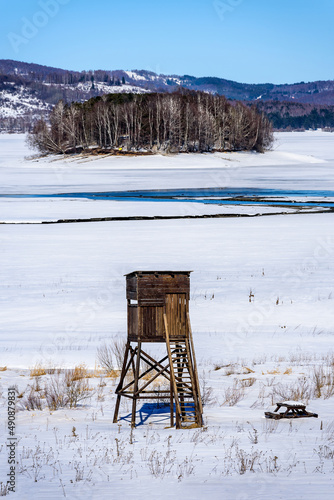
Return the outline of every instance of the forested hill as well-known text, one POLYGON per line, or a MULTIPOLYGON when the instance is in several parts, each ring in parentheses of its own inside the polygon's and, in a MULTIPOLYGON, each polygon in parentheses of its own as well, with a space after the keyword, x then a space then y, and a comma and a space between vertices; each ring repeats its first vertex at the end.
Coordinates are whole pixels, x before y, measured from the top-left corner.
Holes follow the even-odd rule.
POLYGON ((74 71, 10 60, 0 60, 0 76, 2 77, 10 75, 19 78, 21 82, 38 82, 51 85, 77 85, 81 83, 102 83, 112 86, 118 84, 125 84, 137 87, 146 91, 160 92, 165 91, 174 91, 180 87, 188 88, 192 90, 199 90, 224 95, 229 99, 248 101, 263 100, 261 101, 275 100, 317 104, 334 105, 334 81, 298 82, 300 83, 275 85, 270 83, 256 84, 241 83, 216 77, 197 77, 189 75, 165 75, 143 70, 126 71, 122 70, 104 70, 74 71))
POLYGON ((301 82, 293 84, 276 85, 271 83, 257 84, 246 84, 215 77, 198 77, 187 75, 164 75, 144 70, 92 70, 80 72, 10 60, 0 60, 0 130, 27 131, 38 118, 46 115, 61 98, 66 104, 76 100, 82 102, 90 98, 109 93, 129 93, 174 92, 178 89, 183 88, 202 91, 213 94, 224 95, 228 99, 238 100, 248 103, 258 103, 261 109, 272 116, 276 128, 296 127, 300 128, 310 123, 320 126, 334 127, 333 117, 334 93, 334 81, 301 82), (277 106, 278 102, 284 102, 285 112, 292 120, 283 119, 277 106), (299 116, 307 116, 313 111, 312 120, 296 119, 296 102, 299 106, 299 116), (326 112, 319 110, 319 106, 327 108, 326 112), (272 106, 275 110, 272 115, 272 106), (290 109, 288 103, 292 104, 290 109))

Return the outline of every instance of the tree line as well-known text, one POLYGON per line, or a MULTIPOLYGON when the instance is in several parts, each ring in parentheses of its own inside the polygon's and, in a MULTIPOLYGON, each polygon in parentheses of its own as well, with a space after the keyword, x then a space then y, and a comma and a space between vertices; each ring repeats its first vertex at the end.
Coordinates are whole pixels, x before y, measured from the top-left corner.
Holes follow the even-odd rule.
POLYGON ((334 126, 334 105, 321 105, 309 103, 276 101, 262 101, 257 104, 258 109, 266 114, 272 123, 274 130, 305 130, 321 128, 326 129, 332 129, 334 126))
POLYGON ((325 108, 315 107, 309 112, 305 112, 303 115, 295 116, 287 113, 283 116, 278 112, 269 113, 268 116, 272 122, 275 129, 280 130, 314 130, 320 128, 325 129, 327 128, 332 129, 334 126, 334 106, 329 106, 325 108))
POLYGON ((271 123, 264 113, 258 112, 255 106, 249 108, 240 102, 230 102, 223 96, 193 91, 183 90, 174 93, 128 94, 110 94, 90 99, 83 103, 75 102, 66 105, 61 99, 52 110, 49 121, 39 120, 28 139, 31 145, 46 153, 63 153, 74 152, 95 147, 104 150, 122 149, 128 151, 136 151, 195 152, 254 150, 262 152, 270 147, 273 139, 271 123))

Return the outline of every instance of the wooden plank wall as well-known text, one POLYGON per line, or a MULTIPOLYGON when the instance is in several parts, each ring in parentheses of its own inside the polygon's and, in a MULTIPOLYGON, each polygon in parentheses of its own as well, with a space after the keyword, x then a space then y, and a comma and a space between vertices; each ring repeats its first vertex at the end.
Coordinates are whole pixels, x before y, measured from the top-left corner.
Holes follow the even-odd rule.
POLYGON ((189 274, 185 273, 175 274, 170 273, 160 274, 155 274, 151 273, 145 274, 137 273, 139 274, 127 277, 128 321, 128 336, 130 341, 159 342, 165 342, 165 330, 163 316, 166 305, 167 319, 171 337, 186 337, 188 333, 186 317, 187 317, 190 286, 190 279, 189 274), (129 300, 136 300, 138 305, 131 305, 129 300))
POLYGON ((187 298, 186 294, 168 294, 166 300, 166 309, 167 321, 170 334, 170 337, 181 337, 185 338, 187 335, 187 324, 186 319, 188 308, 187 298))

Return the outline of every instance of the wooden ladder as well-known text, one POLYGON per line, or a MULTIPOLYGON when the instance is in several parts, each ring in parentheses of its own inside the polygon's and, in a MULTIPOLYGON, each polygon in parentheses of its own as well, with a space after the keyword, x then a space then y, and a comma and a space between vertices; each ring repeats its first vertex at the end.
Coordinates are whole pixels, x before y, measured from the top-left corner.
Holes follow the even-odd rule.
POLYGON ((167 321, 167 315, 164 313, 164 320, 166 336, 166 341, 171 377, 171 390, 174 396, 176 413, 176 428, 199 427, 203 426, 202 417, 203 412, 195 357, 190 324, 189 314, 187 314, 188 333, 186 337, 182 337, 176 340, 170 338, 174 333, 169 331, 167 321))

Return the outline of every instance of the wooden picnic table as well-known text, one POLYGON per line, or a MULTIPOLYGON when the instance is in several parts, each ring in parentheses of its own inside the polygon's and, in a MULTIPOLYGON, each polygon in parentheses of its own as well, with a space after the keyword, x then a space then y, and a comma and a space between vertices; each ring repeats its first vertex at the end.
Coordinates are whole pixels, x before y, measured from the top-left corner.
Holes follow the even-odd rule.
POLYGON ((306 409, 306 405, 302 403, 294 402, 283 402, 279 403, 276 403, 276 409, 272 412, 265 412, 265 418, 271 418, 276 420, 284 418, 294 418, 309 417, 313 417, 318 418, 318 414, 309 412, 306 409), (285 411, 279 412, 280 408, 285 408, 285 411))

